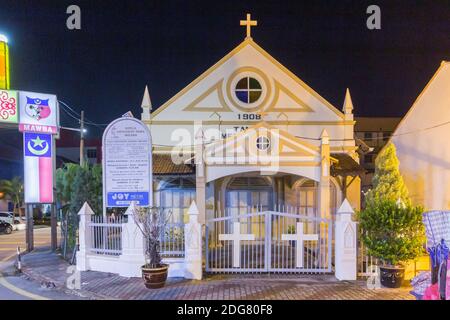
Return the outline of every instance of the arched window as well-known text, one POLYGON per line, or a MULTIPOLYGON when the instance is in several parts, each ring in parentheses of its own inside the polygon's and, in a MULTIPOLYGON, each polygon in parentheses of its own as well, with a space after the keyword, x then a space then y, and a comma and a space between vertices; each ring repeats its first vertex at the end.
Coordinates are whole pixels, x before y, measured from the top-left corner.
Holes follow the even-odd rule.
MULTIPOLYGON (((318 214, 317 210, 318 204, 318 183, 312 180, 306 179, 305 180, 301 180, 296 183, 294 187, 296 194, 296 205, 299 210, 300 214, 312 216, 317 216, 318 214)), ((337 196, 337 190, 335 184, 332 182, 330 182, 330 213, 333 218, 336 212, 337 196)))
POLYGON ((228 183, 226 191, 226 207, 229 212, 228 215, 237 215, 247 213, 250 208, 260 208, 263 210, 270 210, 272 207, 273 199, 273 194, 272 179, 268 177, 235 177, 228 183))
POLYGON ((159 182, 154 193, 154 200, 155 206, 159 207, 161 211, 166 217, 170 215, 169 221, 172 223, 181 223, 186 222, 184 217, 187 215, 187 211, 195 197, 195 183, 193 179, 185 178, 171 178, 173 179, 163 180, 159 182))
POLYGON ((296 185, 296 201, 297 201, 296 205, 299 211, 299 214, 311 216, 316 216, 317 212, 317 183, 312 180, 304 180, 296 185))

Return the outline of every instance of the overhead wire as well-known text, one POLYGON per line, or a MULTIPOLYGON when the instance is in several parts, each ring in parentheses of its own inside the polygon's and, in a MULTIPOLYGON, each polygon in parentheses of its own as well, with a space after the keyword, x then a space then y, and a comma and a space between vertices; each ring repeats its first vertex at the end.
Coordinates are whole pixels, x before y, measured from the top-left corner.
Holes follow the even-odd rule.
MULTIPOLYGON (((428 127, 397 134, 393 134, 388 136, 383 136, 381 139, 385 139, 385 140, 389 139, 393 137, 400 136, 417 133, 429 130, 450 124, 450 120, 442 123, 428 127)), ((58 100, 64 108, 68 109, 63 109, 69 116, 78 121, 81 121, 80 116, 77 112, 66 103, 60 100, 58 100)), ((97 123, 92 121, 87 118, 83 121, 87 124, 99 127, 99 128, 104 127, 110 125, 107 123, 97 123)), ((320 141, 321 139, 320 137, 314 138, 313 137, 299 136, 296 135, 295 137, 306 140, 320 141)), ((365 137, 360 139, 364 141, 376 140, 380 140, 381 137, 365 137)), ((341 142, 350 141, 354 141, 354 139, 329 139, 330 141, 341 142)), ((221 140, 225 140, 227 138, 222 138, 220 139, 204 143, 204 145, 213 143, 221 140)), ((186 145, 182 147, 196 147, 196 143, 191 145, 186 145)), ((158 146, 169 147, 173 147, 173 145, 162 145, 154 144, 158 146)))

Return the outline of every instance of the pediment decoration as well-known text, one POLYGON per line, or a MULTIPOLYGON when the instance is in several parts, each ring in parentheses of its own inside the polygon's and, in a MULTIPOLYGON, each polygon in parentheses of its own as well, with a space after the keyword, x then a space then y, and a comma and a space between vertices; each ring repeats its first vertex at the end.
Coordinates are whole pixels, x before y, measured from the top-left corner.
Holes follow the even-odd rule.
POLYGON ((188 106, 183 109, 183 111, 208 112, 232 112, 232 111, 224 100, 222 87, 223 83, 223 79, 222 79, 216 83, 188 105, 188 106))
POLYGON ((291 162, 296 161, 300 162, 305 161, 317 161, 319 158, 319 152, 318 147, 309 144, 283 130, 272 127, 265 123, 261 123, 235 135, 208 145, 205 150, 207 164, 209 159, 215 162, 231 163, 233 161, 242 164, 251 163, 261 165, 260 161, 268 161, 291 162))
POLYGON ((271 105, 267 108, 266 112, 314 112, 314 110, 305 102, 301 99, 294 93, 284 86, 278 81, 274 78, 274 97, 271 105))

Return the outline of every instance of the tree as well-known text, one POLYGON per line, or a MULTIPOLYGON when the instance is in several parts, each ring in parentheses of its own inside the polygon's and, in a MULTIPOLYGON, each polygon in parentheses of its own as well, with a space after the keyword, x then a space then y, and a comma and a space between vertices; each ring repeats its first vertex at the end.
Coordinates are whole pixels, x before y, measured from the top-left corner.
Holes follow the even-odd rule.
POLYGON ((408 195, 408 191, 405 185, 399 169, 399 161, 396 155, 396 147, 390 142, 378 155, 375 162, 375 173, 372 181, 373 183, 373 189, 369 190, 366 196, 366 203, 368 203, 382 199, 385 200, 391 200, 395 202, 400 200, 407 206, 410 202, 408 195))
POLYGON ((77 213, 81 207, 87 201, 96 214, 102 211, 102 169, 100 165, 87 166, 89 165, 82 166, 75 164, 65 164, 64 167, 58 169, 56 173, 56 179, 57 199, 60 203, 62 208, 73 211, 77 213))
POLYGON ((90 167, 90 180, 89 184, 90 188, 90 201, 89 203, 94 212, 101 213, 103 209, 103 205, 102 201, 103 197, 102 182, 103 182, 102 171, 102 165, 94 165, 90 167))
POLYGON ((84 166, 80 166, 76 173, 74 178, 70 200, 70 205, 69 210, 74 213, 78 213, 78 212, 86 201, 92 207, 91 199, 92 197, 91 192, 92 186, 89 184, 91 183, 90 176, 90 168, 86 165, 84 166))
POLYGON ((70 163, 66 163, 63 167, 56 170, 56 183, 55 181, 56 189, 56 196, 59 203, 64 213, 68 210, 70 204, 71 196, 73 189, 74 179, 80 167, 79 165, 70 163))
POLYGON ((10 180, 0 180, 0 192, 3 192, 6 196, 10 198, 14 205, 13 213, 15 217, 17 208, 20 217, 22 217, 22 213, 20 207, 23 202, 24 196, 24 188, 22 178, 17 176, 10 180))
POLYGON ((395 265, 417 257, 423 252, 423 246, 425 239, 422 218, 423 208, 419 206, 415 207, 411 205, 407 189, 399 170, 399 163, 394 145, 390 143, 380 153, 375 162, 375 174, 373 178, 373 189, 368 192, 366 200, 366 207, 358 216, 362 233, 361 237, 368 250, 368 254, 380 259, 384 264, 395 265))
POLYGON ((77 213, 85 202, 89 204, 95 213, 101 213, 102 209, 102 169, 100 165, 91 166, 87 165, 81 166, 77 164, 66 164, 56 172, 56 178, 57 200, 61 205, 63 217, 63 221, 62 228, 64 232, 63 243, 64 241, 63 254, 65 257, 66 248, 75 248, 76 232, 78 228, 78 218, 77 213))

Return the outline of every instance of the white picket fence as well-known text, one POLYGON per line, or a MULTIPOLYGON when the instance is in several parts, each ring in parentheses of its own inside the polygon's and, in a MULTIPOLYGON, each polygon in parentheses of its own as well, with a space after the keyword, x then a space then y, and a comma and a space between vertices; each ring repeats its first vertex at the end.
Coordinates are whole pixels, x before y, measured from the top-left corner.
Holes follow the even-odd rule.
POLYGON ((125 220, 124 216, 113 217, 109 216, 107 217, 96 215, 91 216, 91 220, 88 225, 90 236, 89 251, 94 254, 119 255, 122 253, 122 226, 125 220))
MULTIPOLYGON (((141 277, 141 266, 146 263, 145 254, 146 242, 133 216, 134 209, 133 205, 128 208, 124 216, 108 217, 96 215, 86 202, 78 213, 80 218, 79 225, 79 249, 76 254, 77 269, 81 271, 98 271, 114 273, 127 277, 141 277)), ((188 223, 168 223, 161 239, 160 245, 163 262, 169 264, 169 277, 183 277, 191 279, 201 279, 201 225, 197 222, 198 211, 196 207, 190 211, 188 223), (185 228, 189 230, 189 237, 186 239, 185 228)))
POLYGON ((161 255, 164 257, 183 257, 185 253, 185 237, 184 233, 185 223, 168 223, 165 227, 160 243, 161 255))
MULTIPOLYGON (((305 255, 301 254, 302 245, 292 245, 292 241, 302 241, 302 231, 317 236, 316 247, 306 248, 312 252, 319 250, 317 246, 325 246, 321 251, 327 263, 317 265, 324 272, 332 272, 332 239, 337 240, 334 247, 335 275, 338 280, 356 280, 357 270, 357 226, 350 218, 354 212, 349 203, 345 200, 338 211, 335 223, 330 221, 325 231, 321 231, 316 222, 319 219, 321 226, 326 222, 319 218, 314 218, 296 214, 267 211, 262 211, 256 215, 264 216, 265 225, 264 242, 269 244, 265 249, 271 259, 266 259, 267 271, 290 270, 305 269, 302 264, 305 255), (273 254, 284 259, 281 267, 277 264, 273 254), (287 235, 295 240, 282 240, 283 235, 287 235), (301 253, 294 255, 301 259, 294 258, 293 248, 301 253), (289 246, 289 254, 282 254, 289 246), (305 218, 307 221, 297 221, 305 218), (335 227, 334 237, 332 228, 335 227)), ((136 209, 133 203, 127 210, 125 217, 97 217, 86 202, 79 212, 79 249, 76 254, 77 270, 84 271, 88 270, 114 273, 127 277, 141 277, 141 268, 145 263, 145 240, 133 216, 136 209)), ((202 238, 202 227, 198 218, 200 213, 194 201, 188 211, 188 218, 185 224, 168 224, 161 243, 164 263, 169 264, 169 277, 181 277, 198 280, 202 278, 202 260, 204 245, 202 238)), ((240 235, 241 226, 246 226, 248 235, 254 233, 261 225, 260 220, 257 224, 249 223, 245 219, 256 214, 250 213, 243 221, 234 221, 233 230, 226 227, 221 231, 217 230, 218 238, 235 233, 240 235)), ((233 250, 233 259, 232 268, 240 271, 239 254, 237 247, 228 248, 233 250)), ((208 249, 213 250, 215 246, 209 247, 208 243, 214 244, 206 233, 206 261, 210 258, 208 249)), ((211 224, 223 219, 232 221, 227 217, 217 217, 207 221, 211 224)), ((256 251, 249 250, 248 255, 253 255, 256 251)), ((320 256, 313 255, 314 261, 320 256)), ((306 259, 306 268, 310 260, 306 259)), ((211 231, 207 225, 206 232, 211 231)))
MULTIPOLYGON (((93 215, 87 226, 90 234, 89 243, 87 243, 89 252, 93 254, 99 254, 117 256, 122 254, 122 230, 128 218, 125 216, 109 216, 93 215)), ((165 226, 165 230, 162 235, 160 242, 161 253, 162 257, 183 257, 185 252, 184 241, 184 223, 170 223, 165 226)))

